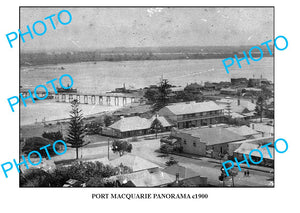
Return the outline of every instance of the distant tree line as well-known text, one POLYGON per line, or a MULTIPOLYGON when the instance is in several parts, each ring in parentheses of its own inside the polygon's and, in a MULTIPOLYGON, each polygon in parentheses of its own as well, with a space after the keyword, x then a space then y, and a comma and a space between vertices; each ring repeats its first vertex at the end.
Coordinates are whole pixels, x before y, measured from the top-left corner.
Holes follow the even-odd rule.
MULTIPOLYGON (((106 61, 123 61, 146 60, 170 60, 193 59, 206 59, 235 57, 234 56, 235 53, 239 57, 245 56, 240 52, 249 50, 252 47, 244 46, 240 47, 170 47, 162 47, 158 49, 140 48, 135 48, 131 50, 125 50, 121 48, 116 48, 111 51, 71 51, 60 53, 56 53, 54 52, 50 54, 45 52, 31 52, 21 53, 21 58, 20 62, 22 66, 35 65, 49 64, 70 63, 85 62, 106 61)), ((253 51, 252 56, 258 58, 260 53, 254 53, 253 51)), ((264 53, 268 52, 267 48, 261 47, 264 53)), ((269 56, 269 54, 264 54, 265 58, 269 56)))

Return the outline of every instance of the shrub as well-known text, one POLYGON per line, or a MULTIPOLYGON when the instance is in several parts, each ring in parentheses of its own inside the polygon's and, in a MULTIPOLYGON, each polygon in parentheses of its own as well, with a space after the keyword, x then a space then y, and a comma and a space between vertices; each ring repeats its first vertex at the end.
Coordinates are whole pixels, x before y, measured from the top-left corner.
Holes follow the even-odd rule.
POLYGON ((86 186, 91 187, 96 187, 110 185, 114 186, 114 183, 106 183, 103 179, 117 174, 121 171, 122 174, 132 172, 130 168, 121 166, 114 168, 110 166, 102 164, 101 162, 76 162, 69 166, 57 167, 52 173, 48 173, 41 169, 28 169, 25 173, 20 175, 20 186, 25 187, 45 187, 49 186, 54 187, 61 187, 70 179, 74 179, 78 181, 86 183, 86 186))
POLYGON ((85 124, 85 127, 87 134, 92 135, 96 134, 100 134, 102 129, 101 125, 100 124, 100 123, 95 122, 91 122, 87 124, 85 124))
POLYGON ((20 178, 20 186, 25 187, 47 187, 51 185, 51 180, 52 178, 50 174, 41 169, 35 168, 30 168, 32 169, 28 169, 20 178))
MULTIPOLYGON (((113 167, 105 165, 100 162, 76 162, 71 165, 72 166, 64 167, 60 167, 55 170, 52 174, 53 180, 53 184, 56 186, 62 186, 67 180, 72 179, 78 180, 86 183, 92 178, 96 178, 101 179, 115 175, 115 171, 113 167)), ((89 187, 90 186, 93 181, 89 183, 89 187)))
POLYGON ((28 154, 32 151, 36 150, 37 151, 43 156, 41 157, 47 157, 47 154, 45 150, 40 150, 40 148, 45 146, 49 144, 52 146, 47 147, 47 149, 50 155, 51 156, 55 155, 52 145, 53 143, 54 142, 47 139, 39 137, 31 137, 33 138, 28 138, 25 143, 25 144, 22 149, 22 152, 27 155, 28 154))
POLYGON ((112 150, 114 153, 118 152, 121 157, 125 152, 126 152, 130 153, 132 149, 132 144, 128 143, 127 141, 121 140, 114 140, 112 144, 112 150))
POLYGON ((176 164, 178 164, 178 160, 177 162, 173 157, 170 157, 169 161, 166 162, 166 166, 170 166, 176 164))
POLYGON ((58 132, 44 132, 42 135, 43 138, 45 138, 49 139, 54 142, 58 140, 64 140, 61 131, 56 131, 58 132))
POLYGON ((97 178, 93 177, 91 178, 86 182, 86 186, 89 187, 101 187, 105 186, 105 183, 102 178, 97 178))

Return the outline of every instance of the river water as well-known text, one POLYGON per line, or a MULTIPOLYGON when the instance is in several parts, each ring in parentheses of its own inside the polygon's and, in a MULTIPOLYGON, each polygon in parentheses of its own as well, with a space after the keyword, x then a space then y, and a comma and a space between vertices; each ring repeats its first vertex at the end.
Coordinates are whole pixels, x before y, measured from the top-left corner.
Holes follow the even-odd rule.
MULTIPOLYGON (((140 88, 158 83, 161 77, 167 78, 171 84, 179 86, 185 86, 189 83, 210 81, 211 82, 228 81, 232 78, 242 77, 251 78, 253 77, 258 78, 262 75, 263 78, 273 81, 273 57, 266 57, 257 62, 251 61, 249 66, 245 60, 241 61, 242 68, 240 69, 236 64, 229 68, 230 73, 227 74, 222 63, 222 59, 181 60, 164 60, 142 61, 131 61, 109 62, 104 61, 98 62, 89 62, 65 64, 21 67, 20 78, 22 88, 34 89, 38 84, 44 84, 48 81, 59 77, 64 74, 70 74, 74 80, 74 84, 72 88, 77 88, 79 92, 88 93, 94 93, 112 90, 125 84, 127 88, 140 88)), ((40 122, 44 117, 47 120, 60 119, 68 116, 68 112, 70 108, 70 104, 58 103, 51 101, 39 101, 34 104, 30 104, 25 108, 21 103, 21 125, 33 123, 36 121, 40 122)), ((109 107, 86 105, 84 107, 88 114, 97 113, 102 111, 114 109, 109 107)), ((47 85, 49 91, 53 91, 50 85, 47 85)), ((54 85, 59 86, 58 80, 54 85)), ((64 84, 71 82, 63 81, 64 84)))

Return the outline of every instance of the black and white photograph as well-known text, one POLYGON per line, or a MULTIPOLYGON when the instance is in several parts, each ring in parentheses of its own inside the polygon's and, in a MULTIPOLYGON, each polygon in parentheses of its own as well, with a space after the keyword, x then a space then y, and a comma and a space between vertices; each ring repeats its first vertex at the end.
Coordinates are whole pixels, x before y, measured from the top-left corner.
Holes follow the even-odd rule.
MULTIPOLYGON (((20 164, 19 187, 212 187, 274 187, 274 162, 275 158, 274 129, 274 7, 74 7, 29 7, 20 7, 20 67, 19 96, 20 118, 19 143, 20 163, 24 157, 28 164, 20 164)), ((10 106, 13 111, 17 100, 11 99, 10 106)), ((11 46, 18 42, 10 41, 11 46)))

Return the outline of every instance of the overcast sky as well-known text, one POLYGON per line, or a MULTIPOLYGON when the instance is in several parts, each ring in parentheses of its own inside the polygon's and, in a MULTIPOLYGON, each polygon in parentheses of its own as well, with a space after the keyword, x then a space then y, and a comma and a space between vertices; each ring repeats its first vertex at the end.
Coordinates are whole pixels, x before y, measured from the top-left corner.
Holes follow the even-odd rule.
MULTIPOLYGON (((26 42, 22 44, 22 50, 29 51, 56 50, 54 51, 67 50, 82 50, 99 49, 115 47, 149 47, 172 46, 186 46, 257 45, 268 40, 273 39, 273 8, 21 8, 21 31, 26 31, 26 25, 32 26, 35 21, 42 20, 46 17, 52 14, 57 14, 53 19, 57 29, 54 31, 49 21, 45 21, 48 28, 47 32, 42 36, 33 35, 35 39, 31 40, 29 35, 25 35, 26 42), (62 25, 58 22, 57 17, 58 12, 63 9, 67 9, 71 12, 73 19, 69 25, 62 25)), ((42 31, 37 26, 37 31, 42 31)))

